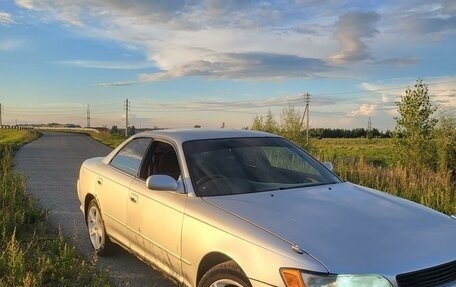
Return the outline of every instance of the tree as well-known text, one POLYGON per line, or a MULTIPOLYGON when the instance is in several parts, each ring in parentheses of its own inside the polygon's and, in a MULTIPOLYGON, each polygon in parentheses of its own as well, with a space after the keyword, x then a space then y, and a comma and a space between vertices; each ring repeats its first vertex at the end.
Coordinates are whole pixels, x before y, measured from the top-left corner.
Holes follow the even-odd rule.
POLYGON ((251 129, 254 130, 260 131, 264 131, 263 117, 261 116, 256 115, 253 120, 253 121, 251 129))
POLYGON ((263 126, 263 130, 270 133, 277 133, 277 132, 279 128, 277 123, 271 111, 270 109, 267 114, 264 118, 263 126))
POLYGON ((300 112, 295 109, 293 105, 290 105, 282 110, 280 117, 280 124, 276 121, 271 111, 269 110, 266 116, 255 116, 253 120, 252 130, 264 131, 278 134, 292 141, 299 146, 306 147, 306 143, 305 138, 301 130, 301 123, 300 123, 302 115, 300 112))
POLYGON ((418 79, 413 89, 407 88, 406 92, 397 102, 399 116, 395 117, 396 123, 396 127, 393 135, 395 146, 395 154, 397 163, 409 167, 424 168, 422 167, 432 168, 436 167, 435 155, 436 153, 435 146, 431 143, 433 131, 438 121, 432 117, 437 108, 432 106, 428 92, 428 86, 418 79))
POLYGON ((128 136, 131 136, 135 134, 136 133, 136 129, 134 125, 129 127, 128 128, 127 132, 128 136))
POLYGON ((256 115, 253 120, 252 129, 253 130, 263 131, 271 133, 277 133, 279 132, 279 128, 278 124, 274 118, 274 116, 271 111, 272 110, 268 110, 268 112, 265 117, 256 115))
POLYGON ((456 117, 454 113, 446 112, 442 112, 440 116, 439 124, 435 132, 438 150, 438 166, 440 170, 445 171, 449 170, 456 177, 456 117))
POLYGON ((306 147, 306 142, 305 137, 302 131, 301 121, 302 115, 299 111, 297 111, 293 105, 289 105, 289 106, 283 109, 281 113, 280 124, 280 129, 279 134, 284 137, 290 140, 296 144, 302 147, 306 147))
POLYGON ((111 130, 111 134, 115 134, 115 135, 119 134, 119 130, 117 126, 115 125, 116 126, 112 126, 111 130))

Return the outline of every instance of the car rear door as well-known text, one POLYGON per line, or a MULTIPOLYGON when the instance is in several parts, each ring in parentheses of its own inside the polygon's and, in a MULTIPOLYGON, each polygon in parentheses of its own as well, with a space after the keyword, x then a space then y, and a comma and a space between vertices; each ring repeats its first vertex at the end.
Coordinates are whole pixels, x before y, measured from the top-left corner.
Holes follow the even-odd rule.
POLYGON ((142 257, 148 260, 175 278, 181 279, 181 235, 184 209, 187 201, 187 196, 183 190, 182 183, 179 183, 180 187, 180 191, 175 191, 151 190, 146 187, 145 181, 148 176, 155 174, 162 174, 171 176, 180 181, 180 169, 175 150, 170 144, 162 142, 154 142, 143 163, 142 171, 139 177, 132 182, 130 189, 128 204, 128 218, 127 223, 131 245, 130 246, 133 251, 142 257))

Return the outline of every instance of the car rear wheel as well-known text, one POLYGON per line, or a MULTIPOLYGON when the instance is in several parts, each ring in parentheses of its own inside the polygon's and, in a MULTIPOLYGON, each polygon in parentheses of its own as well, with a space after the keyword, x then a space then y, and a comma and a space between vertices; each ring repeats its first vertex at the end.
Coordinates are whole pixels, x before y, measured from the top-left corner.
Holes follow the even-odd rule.
POLYGON ((248 279, 244 273, 237 264, 233 261, 226 261, 228 262, 221 263, 213 267, 207 271, 199 282, 198 287, 252 287, 248 279))
POLYGON ((106 233, 100 209, 95 199, 92 199, 88 205, 86 222, 87 222, 88 231, 91 244, 95 252, 100 255, 106 255, 109 251, 111 247, 111 243, 106 233))

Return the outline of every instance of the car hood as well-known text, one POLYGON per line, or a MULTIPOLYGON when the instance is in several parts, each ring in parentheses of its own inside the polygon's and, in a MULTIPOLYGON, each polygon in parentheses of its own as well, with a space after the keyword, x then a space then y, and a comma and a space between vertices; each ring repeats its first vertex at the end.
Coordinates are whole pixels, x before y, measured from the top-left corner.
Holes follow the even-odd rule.
POLYGON ((393 276, 397 274, 418 270, 456 260, 456 221, 448 216, 414 203, 380 192, 346 182, 336 184, 277 191, 203 198, 208 202, 295 244, 318 260, 332 273, 373 273, 393 276))

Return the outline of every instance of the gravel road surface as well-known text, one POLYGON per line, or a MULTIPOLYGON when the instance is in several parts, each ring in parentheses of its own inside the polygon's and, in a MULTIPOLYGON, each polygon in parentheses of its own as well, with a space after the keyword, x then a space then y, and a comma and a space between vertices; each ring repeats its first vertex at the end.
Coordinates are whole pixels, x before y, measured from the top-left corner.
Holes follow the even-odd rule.
MULTIPOLYGON (((49 211, 48 219, 51 225, 57 229, 60 228, 65 237, 76 242, 77 250, 89 261, 93 255, 82 213, 79 208, 79 203, 76 190, 76 183, 80 167, 83 161, 88 158, 107 155, 111 149, 84 135, 68 133, 45 133, 42 137, 26 145, 18 151, 15 157, 16 168, 23 172, 27 179, 27 189, 30 194, 37 199, 40 207, 49 211)), ((117 286, 176 286, 167 279, 129 253, 119 247, 110 256, 99 258, 98 264, 104 268, 108 268, 113 282, 117 286)))

